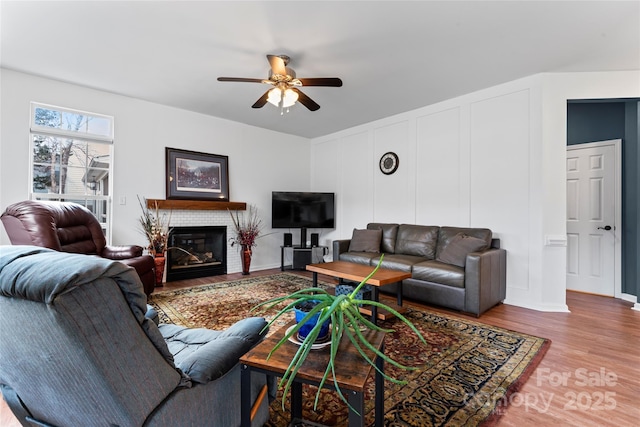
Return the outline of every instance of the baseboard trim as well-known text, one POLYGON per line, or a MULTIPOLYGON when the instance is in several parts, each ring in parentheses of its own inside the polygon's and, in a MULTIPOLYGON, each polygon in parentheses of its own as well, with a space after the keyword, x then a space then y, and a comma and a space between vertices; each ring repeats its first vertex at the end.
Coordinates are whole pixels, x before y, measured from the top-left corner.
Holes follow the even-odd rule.
POLYGON ((544 312, 563 312, 570 313, 569 307, 565 304, 553 305, 537 304, 533 304, 511 300, 506 298, 503 303, 505 304, 512 305, 528 309, 544 312))
POLYGON ((638 303, 638 298, 634 295, 629 294, 625 293, 621 293, 618 297, 623 300, 626 301, 633 303, 638 303))

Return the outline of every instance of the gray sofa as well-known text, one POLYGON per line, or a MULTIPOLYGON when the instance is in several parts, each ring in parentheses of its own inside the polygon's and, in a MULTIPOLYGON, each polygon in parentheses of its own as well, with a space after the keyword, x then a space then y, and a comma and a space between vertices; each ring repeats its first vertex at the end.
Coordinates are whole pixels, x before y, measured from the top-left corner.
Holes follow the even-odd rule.
POLYGON ((333 245, 333 261, 337 260, 375 266, 383 255, 382 268, 411 272, 412 277, 400 283, 379 288, 382 293, 397 294, 398 286, 402 286, 403 296, 419 302, 440 306, 473 314, 477 316, 504 300, 506 291, 506 251, 500 248, 500 240, 492 237, 491 230, 484 228, 468 228, 382 223, 370 223, 365 230, 355 230, 352 239, 334 240, 333 245))
MULTIPOLYGON (((134 269, 122 263, 94 256, 61 252, 34 246, 0 246, 0 392, 16 417, 24 426, 146 426, 202 426, 238 427, 240 423, 241 368, 237 359, 264 338, 266 321, 260 317, 246 317, 223 331, 192 329, 170 324, 156 324, 154 314, 149 312, 142 284, 134 269)), ((257 410, 251 426, 260 427, 269 419, 268 399, 256 399, 268 381, 264 374, 253 373, 251 379, 251 396, 257 410)))

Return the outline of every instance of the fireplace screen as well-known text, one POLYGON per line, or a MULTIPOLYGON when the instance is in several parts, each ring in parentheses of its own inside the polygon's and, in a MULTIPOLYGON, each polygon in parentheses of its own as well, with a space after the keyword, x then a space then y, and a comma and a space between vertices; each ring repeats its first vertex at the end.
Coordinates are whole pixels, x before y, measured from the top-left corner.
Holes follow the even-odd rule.
POLYGON ((171 232, 167 254, 167 282, 171 281, 227 274, 226 257, 226 226, 203 226, 201 227, 174 227, 171 232))

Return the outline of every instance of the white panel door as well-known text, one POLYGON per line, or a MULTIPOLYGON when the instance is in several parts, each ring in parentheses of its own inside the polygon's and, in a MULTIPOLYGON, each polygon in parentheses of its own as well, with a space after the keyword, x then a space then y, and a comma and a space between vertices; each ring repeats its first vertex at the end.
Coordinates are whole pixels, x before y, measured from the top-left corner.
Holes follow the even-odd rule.
POLYGON ((609 145, 585 148, 570 146, 567 152, 567 289, 610 296, 614 296, 615 290, 615 184, 616 175, 615 146, 609 145))

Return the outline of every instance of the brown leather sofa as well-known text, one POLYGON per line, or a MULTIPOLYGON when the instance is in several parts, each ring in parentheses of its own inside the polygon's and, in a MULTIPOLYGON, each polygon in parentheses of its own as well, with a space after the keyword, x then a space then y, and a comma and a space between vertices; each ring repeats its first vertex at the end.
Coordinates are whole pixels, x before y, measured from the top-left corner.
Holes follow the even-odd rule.
POLYGON ((381 287, 379 292, 396 294, 401 285, 403 296, 419 302, 441 306, 473 314, 477 316, 504 300, 506 293, 506 251, 500 248, 500 240, 492 237, 492 231, 485 228, 467 228, 381 223, 369 223, 366 230, 354 230, 353 238, 333 241, 333 259, 375 266, 384 253, 381 267, 411 273, 412 277, 399 283, 381 287))
POLYGON ((29 200, 13 204, 7 207, 1 218, 9 239, 13 245, 31 245, 49 248, 57 251, 99 256, 103 258, 119 261, 134 268, 138 274, 143 285, 145 294, 150 295, 155 287, 155 263, 151 255, 143 255, 143 248, 137 245, 123 246, 112 246, 106 245, 106 240, 101 226, 96 218, 88 209, 81 205, 69 202, 41 201, 33 201, 29 200))

